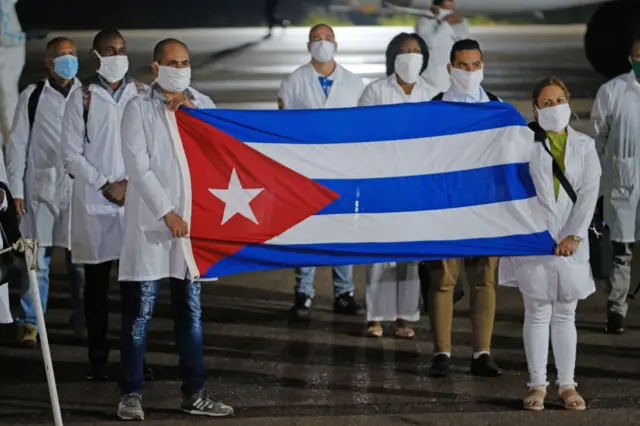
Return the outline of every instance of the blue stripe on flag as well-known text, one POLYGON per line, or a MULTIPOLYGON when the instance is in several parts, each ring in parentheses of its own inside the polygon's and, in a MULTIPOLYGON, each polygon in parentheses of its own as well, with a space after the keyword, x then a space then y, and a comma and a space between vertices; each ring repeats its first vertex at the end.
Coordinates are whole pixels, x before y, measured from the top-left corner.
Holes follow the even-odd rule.
POLYGON ((416 176, 388 178, 331 180, 320 179, 314 180, 341 195, 341 197, 320 211, 318 215, 358 213, 380 213, 401 212, 448 209, 526 199, 536 196, 535 188, 530 176, 528 163, 518 163, 453 172, 416 176))
POLYGON ((202 278, 210 278, 251 271, 309 266, 364 264, 393 261, 437 260, 451 257, 494 256, 552 255, 555 243, 550 234, 545 231, 540 233, 491 238, 445 241, 427 241, 392 243, 343 243, 281 246, 277 245, 251 245, 245 247, 235 254, 221 260, 210 268, 202 278))
POLYGON ((525 120, 512 105, 499 102, 476 104, 437 102, 427 102, 367 107, 336 109, 319 109, 310 114, 308 110, 252 111, 242 110, 207 109, 208 110, 184 109, 191 115, 244 142, 303 144, 324 144, 368 142, 414 139, 474 132, 512 126, 526 126, 525 120))

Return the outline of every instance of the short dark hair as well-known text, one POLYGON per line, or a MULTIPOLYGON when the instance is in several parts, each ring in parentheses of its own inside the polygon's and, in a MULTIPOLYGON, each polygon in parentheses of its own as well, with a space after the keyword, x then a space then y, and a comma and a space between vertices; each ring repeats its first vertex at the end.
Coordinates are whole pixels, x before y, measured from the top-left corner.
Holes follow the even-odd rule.
POLYGON ((113 39, 125 39, 122 35, 118 30, 114 29, 106 29, 102 30, 96 34, 93 40, 92 48, 95 50, 99 50, 105 43, 113 39))
POLYGON ((448 0, 433 0, 432 3, 433 6, 441 6, 448 0))
POLYGON ((394 37, 389 44, 386 50, 386 74, 389 76, 395 73, 395 59, 399 54, 405 41, 412 39, 416 40, 420 47, 423 58, 423 64, 420 73, 424 72, 427 67, 429 59, 429 51, 425 41, 416 33, 405 33, 403 32, 394 37))
POLYGON ((51 40, 46 44, 45 53, 46 57, 52 57, 57 56, 57 49, 58 45, 64 42, 68 42, 74 44, 73 40, 70 39, 66 37, 60 36, 56 37, 51 40))
POLYGON ((178 44, 184 47, 188 52, 188 48, 185 43, 177 39, 173 38, 168 38, 158 42, 154 48, 153 53, 153 60, 159 63, 162 59, 164 54, 164 50, 167 45, 174 44, 178 44))
POLYGON ((483 54, 478 41, 471 39, 465 39, 455 42, 451 50, 450 57, 450 64, 454 64, 457 53, 468 50, 478 50, 482 58, 483 54))

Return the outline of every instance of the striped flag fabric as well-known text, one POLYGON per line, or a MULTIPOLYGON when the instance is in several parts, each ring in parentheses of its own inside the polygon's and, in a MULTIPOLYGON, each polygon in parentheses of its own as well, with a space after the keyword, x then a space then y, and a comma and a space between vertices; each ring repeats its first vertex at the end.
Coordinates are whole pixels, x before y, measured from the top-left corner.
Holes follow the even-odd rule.
POLYGON ((515 256, 552 254, 554 243, 546 227, 544 212, 538 202, 528 163, 534 147, 533 135, 520 114, 510 105, 502 103, 472 104, 432 102, 340 109, 267 111, 207 110, 184 109, 170 116, 170 124, 182 171, 186 205, 183 217, 190 223, 190 237, 183 239, 191 276, 205 279, 243 272, 294 267, 421 260, 479 256, 515 256))

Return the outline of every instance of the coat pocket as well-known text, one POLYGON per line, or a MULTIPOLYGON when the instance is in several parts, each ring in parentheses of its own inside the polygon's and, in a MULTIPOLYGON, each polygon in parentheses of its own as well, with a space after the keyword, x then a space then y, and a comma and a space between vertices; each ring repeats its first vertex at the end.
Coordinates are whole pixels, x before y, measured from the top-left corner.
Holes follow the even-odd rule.
POLYGON ((613 158, 611 160, 610 179, 611 197, 622 196, 628 196, 634 191, 637 179, 637 175, 636 158, 631 158, 619 159, 613 158))
POLYGON ((85 203, 87 211, 90 215, 111 215, 117 213, 119 208, 118 206, 108 201, 104 196, 100 190, 96 190, 89 186, 85 186, 85 203))
POLYGON ((50 205, 54 204, 56 196, 57 171, 55 167, 54 168, 34 169, 35 189, 35 197, 37 201, 50 205))

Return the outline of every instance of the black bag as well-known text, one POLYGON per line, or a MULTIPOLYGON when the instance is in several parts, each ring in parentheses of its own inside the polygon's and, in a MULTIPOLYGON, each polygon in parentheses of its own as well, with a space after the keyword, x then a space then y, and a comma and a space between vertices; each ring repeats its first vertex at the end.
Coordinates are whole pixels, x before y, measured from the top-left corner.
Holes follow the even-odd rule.
MULTIPOLYGON (((0 212, 0 232, 3 244, 3 250, 9 247, 18 241, 21 237, 19 229, 18 218, 17 212, 15 208, 14 200, 6 184, 0 182, 0 189, 4 191, 7 203, 7 208, 4 212, 0 212)), ((8 252, 0 255, 0 284, 21 279, 21 273, 20 268, 15 261, 14 256, 23 257, 24 253, 16 253, 8 252)))
MULTIPOLYGON (((602 197, 598 201, 588 232, 590 255, 590 263, 593 276, 596 280, 601 280, 609 278, 613 267, 613 257, 612 246, 610 238, 610 231, 603 218, 602 201, 602 197)), ((537 122, 531 122, 528 127, 535 133, 535 138, 536 142, 540 142, 544 148, 552 158, 552 166, 553 174, 559 181, 561 185, 571 200, 575 204, 577 200, 577 195, 550 151, 549 147, 545 144, 546 138, 546 133, 537 122)))

